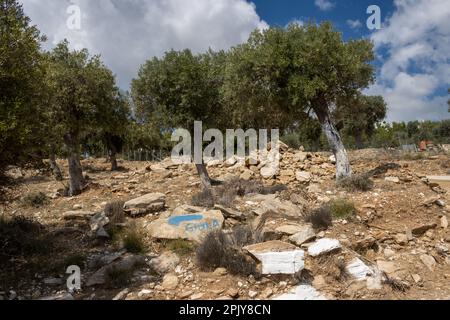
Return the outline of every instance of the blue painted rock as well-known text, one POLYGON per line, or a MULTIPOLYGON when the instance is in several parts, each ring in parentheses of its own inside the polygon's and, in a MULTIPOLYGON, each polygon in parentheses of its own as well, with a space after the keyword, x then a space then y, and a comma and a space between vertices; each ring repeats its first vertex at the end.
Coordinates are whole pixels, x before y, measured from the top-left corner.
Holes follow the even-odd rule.
POLYGON ((192 212, 191 207, 184 211, 179 208, 177 208, 171 216, 167 218, 161 218, 151 223, 148 227, 149 233, 153 238, 162 239, 183 239, 191 241, 200 242, 209 232, 222 229, 224 221, 223 213, 219 210, 205 210, 196 212, 192 212))

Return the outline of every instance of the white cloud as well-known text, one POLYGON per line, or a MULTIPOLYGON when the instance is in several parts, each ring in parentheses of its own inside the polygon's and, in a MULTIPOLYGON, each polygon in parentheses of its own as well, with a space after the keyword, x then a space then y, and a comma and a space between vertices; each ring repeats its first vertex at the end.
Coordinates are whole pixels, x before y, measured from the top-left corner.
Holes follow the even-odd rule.
POLYGON ((254 4, 243 0, 154 0, 150 1, 142 0, 62 0, 22 0, 25 12, 49 39, 45 47, 49 49, 66 37, 74 48, 87 47, 91 53, 101 54, 104 61, 117 75, 119 84, 124 89, 128 88, 131 79, 136 76, 139 66, 152 56, 159 56, 172 48, 177 50, 189 48, 196 52, 206 51, 209 47, 216 49, 225 49, 247 40, 250 33, 257 28, 267 28, 267 24, 261 20, 256 12, 254 4), (82 15, 81 30, 69 30, 66 24, 69 15, 65 12, 72 2, 80 7, 82 15))
POLYGON ((319 9, 323 11, 327 11, 333 8, 335 5, 334 3, 328 0, 315 0, 315 4, 319 9))
POLYGON ((382 94, 388 102, 390 108, 388 120, 392 121, 422 119, 436 119, 449 118, 450 114, 447 111, 447 96, 438 93, 445 87, 450 87, 450 7, 447 0, 395 0, 396 9, 393 15, 387 19, 382 29, 374 33, 371 38, 375 44, 378 54, 384 56, 383 63, 378 76, 378 82, 366 92, 373 94, 382 94))
POLYGON ((299 26, 302 26, 306 23, 303 20, 299 19, 294 19, 292 20, 286 24, 286 28, 287 27, 292 24, 295 24, 299 26))
POLYGON ((347 20, 347 24, 350 28, 355 29, 361 28, 362 24, 360 20, 353 20, 349 19, 347 20))

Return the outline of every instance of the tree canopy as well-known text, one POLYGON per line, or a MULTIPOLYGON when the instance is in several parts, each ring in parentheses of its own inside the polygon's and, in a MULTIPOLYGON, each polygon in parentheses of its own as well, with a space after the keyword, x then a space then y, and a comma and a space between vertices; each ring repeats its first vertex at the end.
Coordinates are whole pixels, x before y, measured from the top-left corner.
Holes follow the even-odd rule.
POLYGON ((36 139, 41 136, 41 122, 42 93, 40 85, 43 81, 45 70, 42 60, 40 44, 45 39, 35 26, 30 25, 30 19, 24 13, 21 5, 13 0, 2 0, 0 5, 0 129, 0 170, 10 164, 20 164, 28 160, 39 151, 40 142, 36 139))

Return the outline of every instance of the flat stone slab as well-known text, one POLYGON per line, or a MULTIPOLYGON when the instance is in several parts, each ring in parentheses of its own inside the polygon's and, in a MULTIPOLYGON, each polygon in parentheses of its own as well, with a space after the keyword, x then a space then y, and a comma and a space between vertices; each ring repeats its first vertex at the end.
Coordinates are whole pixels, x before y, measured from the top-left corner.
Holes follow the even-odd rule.
POLYGON ((223 213, 219 210, 213 210, 194 213, 181 214, 180 210, 176 210, 178 214, 173 214, 167 218, 161 218, 151 223, 148 227, 149 234, 154 238, 161 239, 168 239, 172 240, 177 239, 182 239, 200 243, 209 232, 222 229, 224 221, 223 213))
POLYGON ((308 285, 300 285, 292 290, 291 292, 284 294, 281 295, 273 299, 274 300, 290 301, 295 300, 328 300, 326 297, 319 292, 313 287, 308 285))
POLYGON ((223 215, 227 218, 241 219, 245 217, 243 213, 239 211, 219 205, 215 205, 214 209, 219 210, 223 213, 223 215))
POLYGON ((339 241, 334 239, 332 239, 325 238, 317 241, 308 248, 308 254, 313 257, 315 257, 335 251, 339 250, 341 249, 341 245, 339 241))
POLYGON ((79 210, 77 211, 68 211, 64 213, 63 214, 63 219, 66 220, 88 220, 92 218, 96 213, 95 212, 83 211, 79 210))
MULTIPOLYGON (((300 217, 303 213, 303 209, 289 201, 281 200, 274 198, 270 198, 268 197, 260 203, 258 208, 252 211, 259 216, 264 214, 268 212, 274 212, 286 215, 292 217, 300 217)), ((254 199, 259 199, 258 197, 254 199)))
POLYGON ((298 224, 290 223, 286 223, 276 228, 275 231, 279 233, 284 234, 291 236, 300 232, 303 230, 303 226, 298 224))
POLYGON ((146 195, 139 197, 129 201, 124 204, 124 210, 128 215, 134 216, 152 213, 160 211, 164 209, 165 205, 165 194, 159 193, 151 193, 146 195))
POLYGON ((262 268, 262 274, 294 274, 304 269, 304 264, 305 252, 290 244, 279 241, 271 241, 267 242, 245 247, 244 249, 261 262, 262 268))
POLYGON ((305 225, 299 232, 291 236, 289 239, 291 242, 299 246, 300 246, 305 243, 315 239, 316 235, 316 234, 312 226, 308 225, 305 225))
POLYGON ((257 253, 274 252, 293 251, 297 249, 298 249, 295 245, 281 241, 276 240, 274 241, 269 241, 252 245, 244 247, 243 249, 249 252, 259 252, 257 253))
POLYGON ((375 270, 372 268, 366 265, 363 261, 358 258, 355 258, 346 268, 347 272, 352 275, 355 279, 359 281, 363 281, 367 280, 367 278, 375 275, 375 270))

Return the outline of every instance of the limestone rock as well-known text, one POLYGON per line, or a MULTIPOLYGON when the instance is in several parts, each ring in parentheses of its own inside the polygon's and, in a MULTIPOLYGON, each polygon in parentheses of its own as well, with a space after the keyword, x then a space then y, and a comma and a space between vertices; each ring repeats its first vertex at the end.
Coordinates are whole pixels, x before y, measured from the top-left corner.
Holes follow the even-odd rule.
POLYGON ((301 230, 293 235, 289 238, 290 241, 298 246, 302 246, 301 245, 310 241, 314 239, 316 236, 315 232, 311 225, 304 225, 301 230))
POLYGON ((305 252, 290 244, 279 241, 271 241, 245 247, 244 249, 261 262, 262 266, 262 274, 294 274, 300 271, 304 268, 304 258, 305 252))
POLYGON ((297 171, 296 176, 297 181, 302 182, 310 182, 312 178, 312 177, 311 173, 304 171, 297 171))
POLYGON ((150 267, 154 270, 160 274, 165 274, 165 273, 174 271, 177 266, 180 262, 180 259, 177 254, 169 251, 165 252, 158 257, 153 259, 149 262, 150 267))
POLYGON ((239 220, 244 218, 245 216, 240 212, 236 210, 219 205, 215 205, 215 207, 214 208, 221 211, 225 218, 230 218, 237 219, 239 220))
POLYGON ((313 257, 315 257, 328 253, 342 249, 339 240, 324 238, 319 240, 313 244, 308 248, 308 254, 313 257))
POLYGON ((401 180, 397 177, 387 177, 386 176, 385 181, 393 183, 399 183, 400 181, 401 180))
POLYGON ((327 298, 323 295, 318 292, 314 287, 307 285, 301 285, 288 292, 290 293, 283 294, 275 298, 274 300, 327 300, 327 298))
POLYGON ((88 220, 94 216, 95 214, 94 212, 77 210, 75 211, 68 211, 64 213, 63 214, 63 219, 66 220, 88 220))
POLYGON ((168 218, 160 218, 152 222, 148 227, 149 234, 154 238, 159 239, 183 239, 197 242, 201 242, 204 237, 211 231, 220 229, 223 227, 224 219, 222 212, 218 210, 212 210, 208 211, 204 211, 196 213, 190 213, 182 214, 179 210, 168 218))
POLYGON ((426 254, 422 254, 420 257, 420 259, 423 263, 429 270, 433 272, 435 269, 436 264, 436 260, 431 256, 426 254))
POLYGON ((179 283, 179 280, 177 276, 173 274, 168 274, 164 276, 163 281, 161 285, 165 290, 175 290, 177 287, 179 283))
POLYGON ((124 207, 124 211, 129 215, 134 216, 157 212, 163 210, 165 206, 165 195, 161 193, 151 193, 129 201, 125 203, 124 207))

